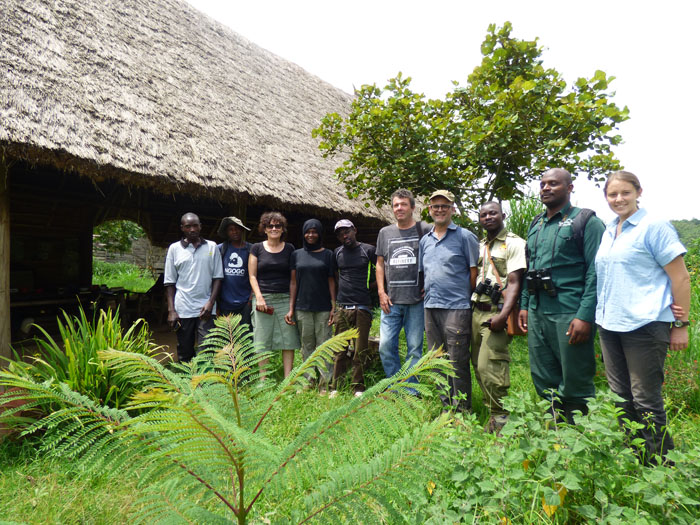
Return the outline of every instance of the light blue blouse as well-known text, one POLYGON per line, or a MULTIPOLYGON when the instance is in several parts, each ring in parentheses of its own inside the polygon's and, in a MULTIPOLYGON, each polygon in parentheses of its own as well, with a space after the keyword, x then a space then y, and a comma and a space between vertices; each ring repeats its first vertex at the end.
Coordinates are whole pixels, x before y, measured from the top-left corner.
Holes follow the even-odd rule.
POLYGON ((595 261, 597 276, 597 294, 596 323, 607 330, 622 332, 632 331, 654 321, 673 321, 674 317, 670 309, 672 302, 671 281, 663 268, 677 257, 686 253, 675 229, 668 221, 651 218, 645 209, 640 209, 623 223, 621 234, 615 239, 619 216, 609 223, 603 236, 595 261))

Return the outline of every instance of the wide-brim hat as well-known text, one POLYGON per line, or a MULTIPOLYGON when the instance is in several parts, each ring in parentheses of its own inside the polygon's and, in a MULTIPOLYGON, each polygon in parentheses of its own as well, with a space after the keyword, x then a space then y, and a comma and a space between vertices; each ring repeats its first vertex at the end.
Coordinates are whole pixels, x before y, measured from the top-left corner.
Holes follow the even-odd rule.
POLYGON ((252 230, 245 226, 241 220, 234 216, 230 216, 222 219, 221 223, 217 231, 221 237, 226 238, 227 236, 227 229, 229 225, 234 224, 246 231, 250 232, 252 230))

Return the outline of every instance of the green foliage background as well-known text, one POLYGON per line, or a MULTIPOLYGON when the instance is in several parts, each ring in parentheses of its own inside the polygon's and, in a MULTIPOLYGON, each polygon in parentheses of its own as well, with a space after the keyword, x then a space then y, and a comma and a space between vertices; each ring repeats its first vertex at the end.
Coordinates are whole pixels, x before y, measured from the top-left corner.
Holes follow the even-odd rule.
POLYGON ((410 79, 400 73, 381 89, 374 85, 364 85, 357 90, 348 115, 327 114, 312 134, 320 139, 319 147, 324 156, 342 155, 343 162, 336 172, 351 198, 362 198, 380 205, 388 203, 391 193, 400 186, 409 189, 417 196, 428 196, 434 189, 447 188, 455 194, 457 207, 463 216, 484 202, 495 198, 505 200, 522 195, 522 188, 548 168, 559 166, 597 181, 621 167, 612 149, 622 141, 616 127, 628 118, 628 108, 620 108, 611 100, 615 93, 609 90, 613 78, 598 70, 589 78, 579 78, 569 87, 557 70, 542 66, 542 49, 535 40, 521 40, 511 37, 512 25, 507 22, 501 27, 490 25, 481 49, 483 60, 470 74, 466 86, 458 86, 443 99, 430 99, 410 89, 410 79))

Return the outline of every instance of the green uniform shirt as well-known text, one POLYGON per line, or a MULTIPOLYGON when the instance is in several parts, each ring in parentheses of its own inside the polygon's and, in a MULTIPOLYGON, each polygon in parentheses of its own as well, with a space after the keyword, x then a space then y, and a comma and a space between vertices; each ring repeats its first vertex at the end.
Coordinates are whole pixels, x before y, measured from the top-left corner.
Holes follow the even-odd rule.
POLYGON ((594 322, 596 302, 596 277, 594 260, 605 228, 604 224, 597 216, 592 216, 586 225, 584 233, 583 253, 581 253, 573 236, 572 226, 573 218, 580 212, 580 208, 574 207, 568 202, 565 207, 548 220, 545 214, 529 231, 527 238, 527 246, 529 253, 528 269, 551 269, 552 281, 557 291, 557 296, 551 297, 543 290, 539 290, 534 294, 530 295, 524 283, 521 299, 521 309, 535 310, 546 314, 575 313, 574 317, 587 322, 594 322))

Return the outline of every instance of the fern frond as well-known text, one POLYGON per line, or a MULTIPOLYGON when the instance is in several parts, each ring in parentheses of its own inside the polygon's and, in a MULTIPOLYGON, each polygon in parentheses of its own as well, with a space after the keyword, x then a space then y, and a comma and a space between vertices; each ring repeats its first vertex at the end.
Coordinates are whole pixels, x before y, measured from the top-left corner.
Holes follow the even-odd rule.
POLYGON ((181 375, 165 368, 156 358, 144 354, 128 352, 112 349, 98 351, 98 356, 111 369, 116 371, 137 389, 147 386, 151 388, 159 388, 165 391, 181 391, 181 375))

